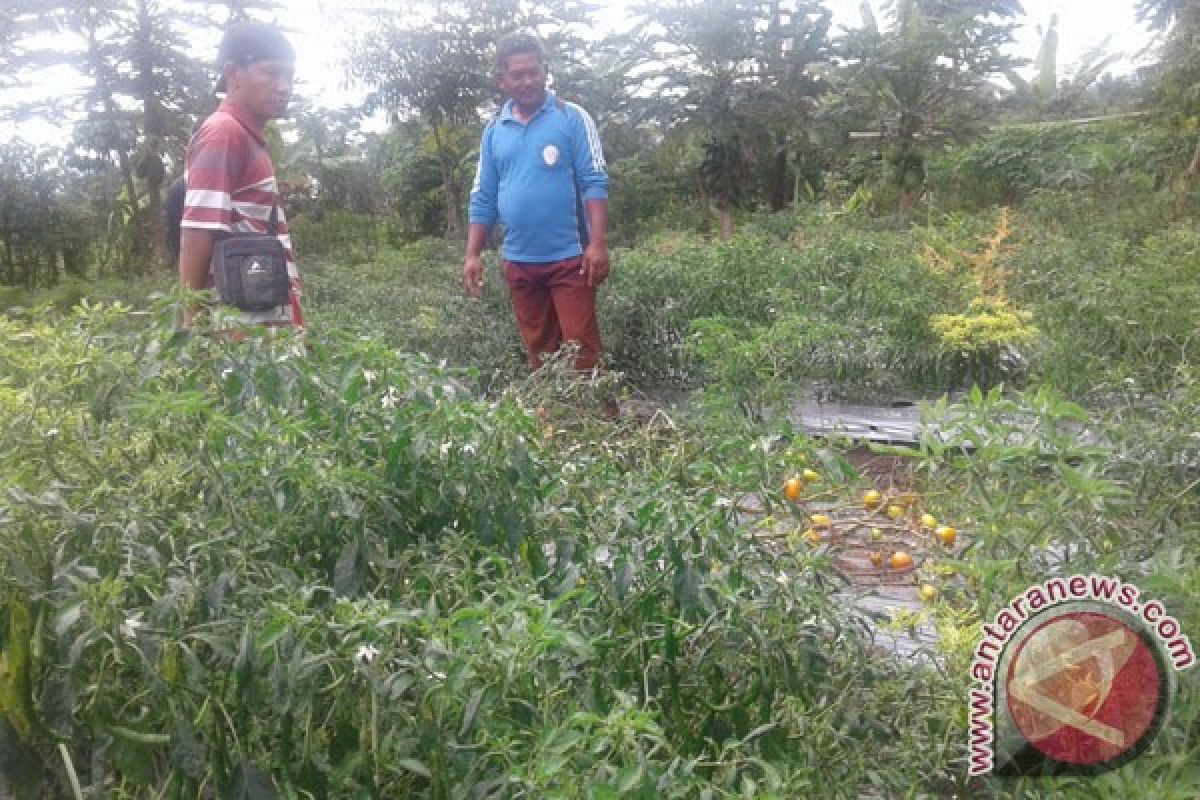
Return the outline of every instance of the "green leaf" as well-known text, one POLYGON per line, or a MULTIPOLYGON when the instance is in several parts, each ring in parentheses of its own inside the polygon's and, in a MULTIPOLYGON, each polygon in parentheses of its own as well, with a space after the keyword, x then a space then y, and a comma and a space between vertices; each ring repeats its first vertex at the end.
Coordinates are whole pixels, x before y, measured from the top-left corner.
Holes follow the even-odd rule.
POLYGON ((255 674, 258 666, 257 651, 255 645, 255 637, 251 625, 247 623, 243 631, 238 651, 233 664, 233 671, 243 702, 253 703, 256 686, 255 674))
POLYGON ((485 695, 486 688, 479 688, 473 692, 465 708, 463 719, 457 738, 461 741, 466 738, 474 724, 480 708, 481 703, 485 695))
POLYGON ((18 800, 40 797, 39 789, 42 783, 43 769, 41 762, 29 748, 24 744, 6 716, 0 716, 0 774, 8 788, 15 793, 18 800))
POLYGON ((188 777, 198 781, 203 779, 207 770, 207 756, 204 744, 198 740, 190 722, 185 716, 177 716, 174 721, 171 739, 170 756, 170 763, 188 777))
POLYGON ((335 565, 334 574, 334 589, 337 596, 351 597, 357 594, 362 577, 363 565, 360 555, 360 546, 357 538, 351 538, 343 547, 335 565))
POLYGON ((643 775, 642 767, 640 764, 622 768, 618 774, 616 780, 617 788, 623 795, 633 791, 642 781, 643 775))
POLYGON ((627 595, 634 578, 634 569, 628 558, 622 557, 617 560, 614 569, 613 580, 614 592, 618 601, 623 601, 627 595))
POLYGON ((419 775, 427 779, 431 779, 432 775, 428 767, 420 761, 412 758, 402 758, 395 761, 396 766, 419 775))
POLYGON ((273 800, 277 795, 275 787, 270 780, 258 767, 246 760, 242 760, 234 770, 228 791, 222 796, 227 800, 273 800))
POLYGON ((772 722, 761 725, 749 732, 742 740, 742 744, 747 744, 762 736, 778 727, 778 722, 772 722))
POLYGON ((116 735, 109 750, 110 755, 115 766, 124 779, 141 786, 150 786, 154 781, 154 764, 153 751, 158 747, 169 742, 169 737, 162 736, 160 741, 158 734, 143 734, 116 726, 111 726, 110 730, 116 735), (154 741, 146 741, 147 736, 154 741))

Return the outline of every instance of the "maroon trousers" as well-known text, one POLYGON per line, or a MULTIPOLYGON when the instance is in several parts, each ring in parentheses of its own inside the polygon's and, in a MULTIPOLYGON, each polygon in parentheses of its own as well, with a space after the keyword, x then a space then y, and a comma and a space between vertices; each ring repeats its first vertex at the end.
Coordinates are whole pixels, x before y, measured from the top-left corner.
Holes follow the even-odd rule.
POLYGON ((588 370, 596 366, 602 347, 596 313, 597 288, 589 286, 581 272, 582 257, 577 257, 543 264, 504 262, 504 270, 518 327, 529 355, 531 367, 537 370, 541 365, 543 355, 557 351, 563 340, 579 343, 580 348, 575 367, 579 370, 588 370))

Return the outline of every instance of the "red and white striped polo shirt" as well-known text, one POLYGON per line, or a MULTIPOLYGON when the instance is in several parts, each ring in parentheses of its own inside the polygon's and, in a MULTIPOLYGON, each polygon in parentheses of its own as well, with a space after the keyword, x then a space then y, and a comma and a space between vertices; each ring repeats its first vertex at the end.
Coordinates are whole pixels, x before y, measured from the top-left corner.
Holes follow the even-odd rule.
MULTIPOLYGON (((235 322, 278 326, 285 325, 304 326, 300 305, 301 286, 271 161, 262 130, 242 108, 226 100, 208 117, 194 136, 187 149, 185 178, 187 189, 181 227, 232 233, 267 233, 272 208, 278 208, 276 233, 285 250, 291 286, 290 304, 262 312, 250 312, 222 309, 223 314, 235 314, 235 322)), ((214 280, 210 274, 206 285, 211 288, 214 280)))

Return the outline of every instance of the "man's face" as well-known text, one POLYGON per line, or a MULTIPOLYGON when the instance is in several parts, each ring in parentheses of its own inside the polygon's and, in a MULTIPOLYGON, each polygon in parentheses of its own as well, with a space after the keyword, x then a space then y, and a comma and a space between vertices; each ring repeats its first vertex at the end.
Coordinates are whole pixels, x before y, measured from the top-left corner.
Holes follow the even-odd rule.
POLYGON ((506 60, 505 68, 499 73, 498 80, 501 90, 515 102, 522 110, 527 112, 535 110, 544 102, 547 76, 545 66, 541 63, 537 54, 520 52, 509 56, 506 60))
POLYGON ((226 70, 229 97, 243 106, 251 113, 265 121, 286 116, 294 79, 294 63, 290 61, 258 61, 245 65, 234 65, 226 70))

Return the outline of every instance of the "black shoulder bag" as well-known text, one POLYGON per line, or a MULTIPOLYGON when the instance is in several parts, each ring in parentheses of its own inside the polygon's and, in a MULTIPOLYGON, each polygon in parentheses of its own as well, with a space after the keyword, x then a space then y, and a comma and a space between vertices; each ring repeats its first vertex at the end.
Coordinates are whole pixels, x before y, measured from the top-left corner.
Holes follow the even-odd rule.
POLYGON ((290 299, 290 288, 285 250, 278 238, 278 205, 272 207, 267 234, 236 234, 215 241, 210 266, 221 302, 244 311, 264 311, 288 304, 290 299))

